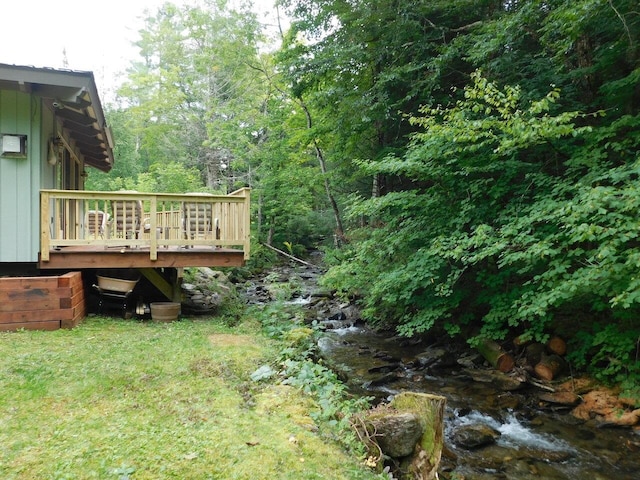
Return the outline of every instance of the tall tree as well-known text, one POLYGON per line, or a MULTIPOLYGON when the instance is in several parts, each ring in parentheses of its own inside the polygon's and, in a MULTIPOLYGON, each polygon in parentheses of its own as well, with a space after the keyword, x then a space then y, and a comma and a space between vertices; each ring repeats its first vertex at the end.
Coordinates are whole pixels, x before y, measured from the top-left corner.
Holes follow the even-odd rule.
POLYGON ((254 108, 256 81, 254 73, 247 64, 256 57, 259 26, 253 13, 246 9, 237 11, 229 8, 225 0, 207 0, 199 6, 177 6, 167 3, 147 18, 137 43, 142 60, 133 64, 128 79, 119 92, 122 101, 136 121, 135 130, 139 139, 139 157, 147 167, 154 163, 177 161, 199 169, 207 186, 219 190, 228 188, 227 176, 235 161, 230 143, 237 144, 237 132, 242 129, 247 110, 254 108))

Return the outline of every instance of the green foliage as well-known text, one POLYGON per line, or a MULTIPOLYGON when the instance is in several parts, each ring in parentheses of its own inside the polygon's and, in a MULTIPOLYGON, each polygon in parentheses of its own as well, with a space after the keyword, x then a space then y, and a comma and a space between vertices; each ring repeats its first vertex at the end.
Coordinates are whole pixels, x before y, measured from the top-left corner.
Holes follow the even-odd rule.
POLYGON ((611 379, 617 382, 622 383, 630 377, 640 378, 639 352, 640 346, 640 328, 630 328, 630 325, 610 324, 606 325, 598 322, 593 322, 588 329, 581 330, 574 341, 576 348, 570 352, 569 358, 579 367, 585 368, 591 364, 594 368, 594 375, 598 378, 605 381, 611 379))
MULTIPOLYGON (((244 5, 233 8, 224 1, 209 1, 193 6, 178 6, 167 3, 146 18, 137 43, 141 58, 130 67, 127 80, 119 90, 119 101, 127 111, 129 131, 135 136, 135 158, 122 158, 125 162, 133 161, 140 162, 149 173, 155 168, 157 173, 170 164, 182 164, 191 169, 196 168, 201 178, 199 183, 213 190, 232 191, 238 184, 246 185, 246 159, 244 155, 260 104, 261 82, 249 65, 258 56, 257 45, 259 28, 255 15, 244 5)), ((145 177, 143 184, 153 183, 155 175, 150 179, 145 177)))
MULTIPOLYGON (((393 326, 406 335, 429 331, 472 337, 481 334, 496 338, 522 333, 541 340, 564 325, 565 318, 579 318, 586 334, 573 348, 582 353, 573 361, 585 368, 613 355, 624 357, 625 335, 636 338, 640 291, 636 272, 640 256, 636 224, 640 113, 640 20, 636 1, 566 0, 547 2, 443 1, 286 0, 281 3, 291 18, 291 29, 283 34, 281 49, 271 55, 258 52, 259 31, 255 15, 209 0, 196 7, 165 5, 147 19, 139 41, 141 60, 133 65, 113 117, 119 158, 112 178, 90 175, 88 189, 192 190, 194 166, 209 190, 223 191, 247 184, 251 185, 255 243, 268 242, 281 248, 287 241, 295 255, 333 238, 342 209, 348 205, 348 246, 327 258, 333 264, 324 281, 344 295, 360 297, 366 317, 378 325, 393 326), (591 325, 614 325, 593 341, 599 330, 591 325), (318 168, 320 152, 325 160, 323 169, 318 168)), ((615 369, 614 364, 604 369, 608 378, 637 377, 634 369, 615 369)), ((253 269, 269 264, 272 254, 254 247, 253 269)))
POLYGON ((183 164, 175 162, 170 162, 163 164, 155 163, 150 166, 149 171, 139 175, 136 184, 136 190, 144 192, 185 193, 199 191, 203 190, 200 174, 195 167, 188 168, 183 164))
POLYGON ((309 359, 288 359, 284 361, 281 374, 284 378, 283 383, 301 389, 305 394, 310 396, 317 402, 318 410, 310 415, 316 422, 330 428, 345 446, 352 448, 360 453, 364 452, 363 447, 356 438, 351 427, 351 416, 369 408, 369 398, 354 398, 349 395, 344 384, 339 380, 334 372, 325 366, 309 359))
POLYGON ((518 331, 543 341, 558 318, 572 312, 594 320, 603 317, 613 323, 610 329, 597 333, 583 350, 581 366, 595 366, 607 358, 619 359, 600 371, 602 376, 619 382, 623 378, 638 382, 638 370, 626 368, 637 334, 636 316, 640 313, 640 281, 636 280, 640 256, 637 221, 640 198, 636 184, 640 174, 640 159, 637 155, 640 139, 627 128, 638 124, 640 118, 624 117, 600 129, 575 124, 590 119, 575 112, 551 113, 560 97, 555 89, 540 99, 524 100, 518 87, 501 87, 475 74, 462 96, 452 107, 423 108, 423 116, 410 118, 424 130, 415 134, 404 158, 389 157, 382 161, 362 163, 366 171, 406 176, 422 188, 355 203, 350 214, 378 219, 378 226, 344 253, 346 260, 331 268, 324 281, 341 292, 361 294, 365 314, 372 322, 395 325, 400 334, 409 335, 435 329, 454 334, 463 332, 501 338, 518 331), (604 159, 617 159, 617 167, 604 159))
POLYGON ((277 263, 278 260, 277 253, 272 250, 267 248, 260 244, 252 243, 251 257, 247 262, 245 268, 249 271, 247 277, 253 274, 260 273, 277 263))

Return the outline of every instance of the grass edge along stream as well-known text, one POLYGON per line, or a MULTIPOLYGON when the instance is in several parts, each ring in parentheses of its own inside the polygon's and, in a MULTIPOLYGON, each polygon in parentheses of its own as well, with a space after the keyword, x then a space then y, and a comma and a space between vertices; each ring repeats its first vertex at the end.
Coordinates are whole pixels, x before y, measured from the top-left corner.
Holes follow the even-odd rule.
POLYGON ((144 479, 176 478, 187 479, 314 479, 359 479, 382 478, 364 467, 356 452, 345 449, 344 430, 339 430, 345 404, 338 383, 332 384, 330 374, 320 369, 314 372, 308 353, 310 332, 285 319, 288 315, 274 306, 269 310, 251 310, 232 328, 222 318, 202 317, 161 324, 92 316, 75 329, 50 332, 25 331, 0 334, 0 354, 4 360, 0 369, 0 439, 4 447, 0 457, 0 475, 5 479, 73 479, 90 478, 144 479), (262 365, 271 365, 277 375, 254 382, 250 376, 262 365), (312 378, 313 374, 324 378, 324 383, 312 378))

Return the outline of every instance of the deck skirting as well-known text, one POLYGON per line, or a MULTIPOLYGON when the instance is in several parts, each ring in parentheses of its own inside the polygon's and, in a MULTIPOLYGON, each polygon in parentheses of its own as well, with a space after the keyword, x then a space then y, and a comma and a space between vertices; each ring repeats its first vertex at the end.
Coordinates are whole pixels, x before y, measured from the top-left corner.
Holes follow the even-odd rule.
POLYGON ((8 277, 0 278, 0 331, 13 331, 21 329, 36 330, 55 330, 61 328, 72 328, 82 321, 86 316, 86 307, 84 287, 81 272, 76 271, 60 275, 56 275, 32 277, 8 277))

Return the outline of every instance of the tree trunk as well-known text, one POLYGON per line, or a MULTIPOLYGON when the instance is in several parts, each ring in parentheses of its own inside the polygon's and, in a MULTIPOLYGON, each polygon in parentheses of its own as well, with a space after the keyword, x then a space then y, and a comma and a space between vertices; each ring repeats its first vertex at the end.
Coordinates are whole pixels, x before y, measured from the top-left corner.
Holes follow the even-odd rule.
POLYGON ((489 339, 483 338, 477 346, 476 348, 489 363, 493 367, 504 373, 511 371, 515 364, 513 357, 508 353, 498 344, 494 341, 489 339))
POLYGON ((272 245, 273 238, 274 232, 274 227, 272 226, 271 225, 268 231, 266 243, 268 245, 272 245))
MULTIPOLYGON (((336 235, 340 240, 344 239, 344 232, 340 214, 337 204, 331 190, 326 167, 323 151, 315 139, 314 138, 313 144, 320 167, 322 173, 325 190, 334 215, 336 226, 336 235)), ((313 125, 311 115, 305 103, 298 97, 298 101, 305 113, 307 121, 307 128, 311 129, 313 125)))
POLYGON ((376 198, 380 197, 380 174, 375 174, 373 175, 372 182, 372 191, 371 196, 372 198, 376 198))

